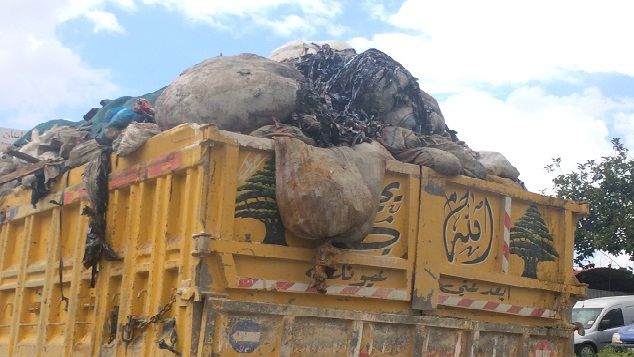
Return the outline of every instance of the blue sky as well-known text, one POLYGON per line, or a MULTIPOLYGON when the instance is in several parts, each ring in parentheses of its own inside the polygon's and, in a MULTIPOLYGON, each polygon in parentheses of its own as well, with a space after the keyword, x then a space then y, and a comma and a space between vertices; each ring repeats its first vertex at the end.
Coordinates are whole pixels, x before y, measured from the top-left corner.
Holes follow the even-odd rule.
POLYGON ((621 137, 629 148, 634 148, 634 50, 630 44, 634 28, 634 3, 628 0, 582 1, 562 0, 558 1, 534 0, 529 2, 448 0, 444 1, 411 0, 385 1, 284 0, 232 1, 195 0, 6 0, 0 3, 0 73, 3 80, 0 89, 0 126, 25 129, 45 120, 60 118, 78 120, 101 99, 151 92, 171 82, 184 69, 209 57, 249 52, 267 56, 276 48, 291 40, 343 40, 360 51, 374 46, 392 56, 419 78, 421 87, 437 98, 449 126, 474 149, 500 151, 518 167, 530 190, 538 191, 548 187, 550 179, 543 168, 553 157, 562 157, 565 170, 573 168, 575 163, 610 153, 610 137, 621 137))
POLYGON ((346 41, 359 51, 376 46, 405 65, 420 81, 421 87, 439 100, 449 126, 475 149, 501 151, 519 168, 531 189, 540 190, 549 185, 542 168, 553 157, 562 157, 569 165, 610 151, 610 137, 622 137, 630 148, 634 146, 634 62, 628 35, 634 32, 634 26, 628 17, 634 8, 628 1, 611 0, 601 4, 561 0, 554 5, 544 0, 510 5, 501 0, 469 1, 451 0, 440 2, 417 0, 380 1, 286 0, 233 1, 189 0, 7 0, 0 5, 0 48, 3 54, 0 65, 4 86, 0 93, 0 127, 29 128, 42 121, 57 118, 77 120, 101 99, 150 92, 170 83, 184 69, 209 57, 249 52, 267 56, 274 49, 293 39, 316 40, 334 39, 346 41))

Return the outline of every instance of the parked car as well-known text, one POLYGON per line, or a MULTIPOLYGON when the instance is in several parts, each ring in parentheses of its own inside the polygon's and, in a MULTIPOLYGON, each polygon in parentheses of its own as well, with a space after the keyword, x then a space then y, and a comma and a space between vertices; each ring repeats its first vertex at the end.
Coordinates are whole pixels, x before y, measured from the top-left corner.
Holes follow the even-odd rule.
POLYGON ((580 336, 576 331, 574 334, 574 341, 575 353, 579 356, 592 356, 606 346, 612 344, 612 340, 613 334, 626 325, 634 324, 634 295, 623 296, 605 297, 580 301, 575 304, 572 311, 572 321, 581 323, 585 330, 585 336, 580 336))

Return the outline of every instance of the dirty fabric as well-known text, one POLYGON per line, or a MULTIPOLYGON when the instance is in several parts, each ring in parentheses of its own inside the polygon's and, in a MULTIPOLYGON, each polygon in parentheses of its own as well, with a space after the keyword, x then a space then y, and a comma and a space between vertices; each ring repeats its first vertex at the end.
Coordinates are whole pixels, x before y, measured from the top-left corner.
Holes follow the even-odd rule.
POLYGON ((87 233, 83 261, 84 268, 92 268, 92 274, 90 286, 94 287, 99 262, 102 257, 108 260, 118 260, 122 259, 118 255, 106 241, 106 216, 108 205, 108 177, 110 170, 110 150, 103 150, 97 158, 89 162, 84 171, 84 181, 89 202, 89 206, 85 206, 82 214, 87 215, 90 219, 87 233))

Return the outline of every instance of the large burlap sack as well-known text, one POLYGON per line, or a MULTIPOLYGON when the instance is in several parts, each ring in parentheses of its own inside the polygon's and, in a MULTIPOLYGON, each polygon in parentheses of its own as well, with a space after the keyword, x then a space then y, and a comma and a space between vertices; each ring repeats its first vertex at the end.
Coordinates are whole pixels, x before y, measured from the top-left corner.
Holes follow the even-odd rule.
POLYGON ((275 147, 276 163, 276 199, 284 226, 296 236, 307 239, 340 242, 356 242, 362 240, 370 231, 374 222, 382 188, 385 169, 385 161, 374 156, 356 152, 349 147, 320 148, 307 145, 296 139, 288 138, 277 138, 275 147))
POLYGON ((274 118, 284 121, 295 110, 297 92, 303 79, 302 74, 289 66, 252 54, 243 54, 236 56, 222 56, 209 59, 186 70, 164 90, 157 100, 155 106, 155 120, 163 130, 185 123, 214 124, 220 129, 247 134, 263 125, 272 124, 274 118))
POLYGON ((479 156, 478 160, 486 169, 488 174, 491 175, 509 178, 513 180, 517 180, 520 174, 518 170, 499 152, 485 151, 478 151, 479 156))
POLYGON ((459 159, 454 155, 452 153, 429 147, 419 147, 417 148, 408 149, 395 154, 396 159, 403 162, 429 167, 442 174, 451 176, 463 174, 463 168, 459 159))

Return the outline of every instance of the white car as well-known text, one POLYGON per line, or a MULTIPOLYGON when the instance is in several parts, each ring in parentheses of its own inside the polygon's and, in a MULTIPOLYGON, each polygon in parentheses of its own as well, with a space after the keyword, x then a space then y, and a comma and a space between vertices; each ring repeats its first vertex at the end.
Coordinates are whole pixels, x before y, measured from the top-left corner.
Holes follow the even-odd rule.
POLYGON ((612 336, 617 330, 625 325, 634 323, 634 295, 623 296, 605 297, 580 301, 575 304, 572 311, 572 322, 578 322, 582 324, 585 330, 585 336, 580 336, 575 330, 574 337, 575 353, 579 356, 592 356, 606 346, 612 343, 612 336))

